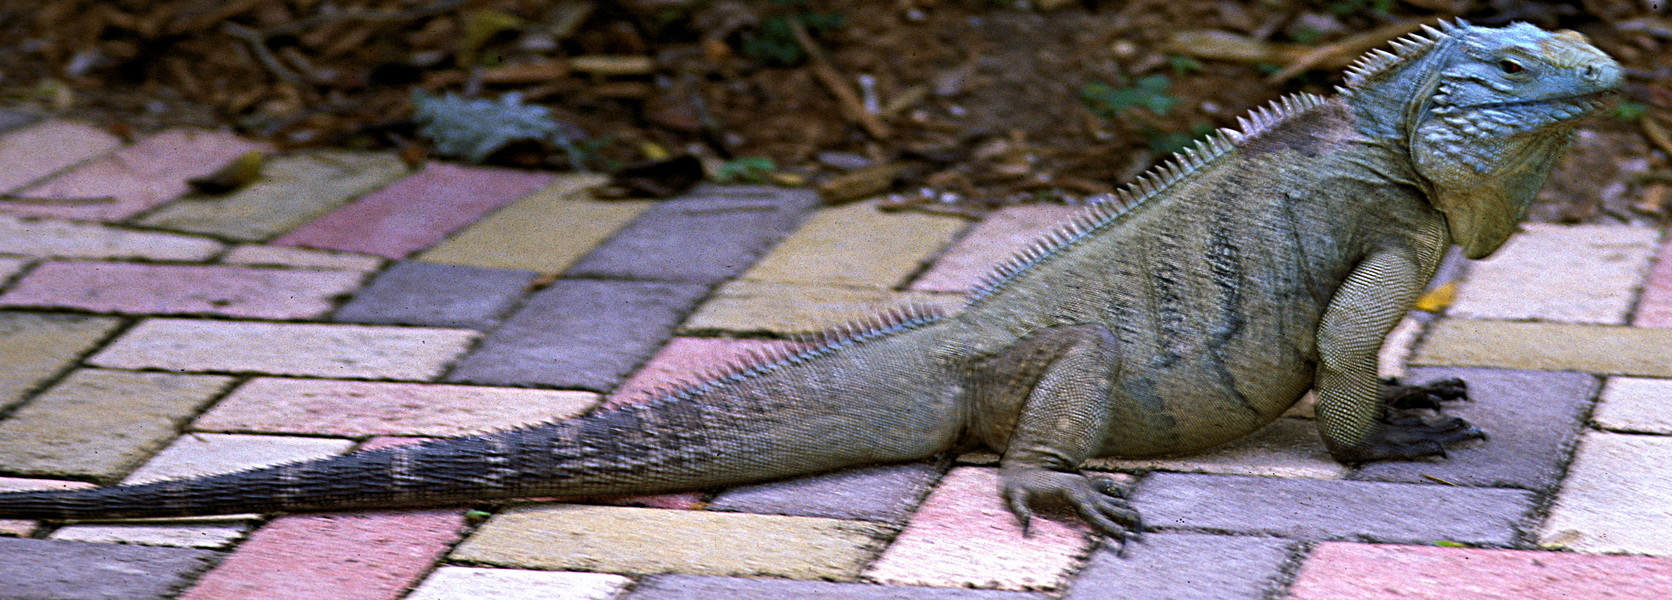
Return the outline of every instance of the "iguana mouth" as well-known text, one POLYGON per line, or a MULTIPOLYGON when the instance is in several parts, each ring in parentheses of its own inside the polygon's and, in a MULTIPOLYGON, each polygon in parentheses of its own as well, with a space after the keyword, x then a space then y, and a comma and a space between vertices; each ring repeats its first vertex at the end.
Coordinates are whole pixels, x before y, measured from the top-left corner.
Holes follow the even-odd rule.
POLYGON ((1487 110, 1511 110, 1529 108, 1545 108, 1556 107, 1567 114, 1562 114, 1561 119, 1576 118, 1601 111, 1613 103, 1621 95, 1616 89, 1585 94, 1519 101, 1475 104, 1463 106, 1449 106, 1437 111, 1443 114, 1453 112, 1473 112, 1487 110))

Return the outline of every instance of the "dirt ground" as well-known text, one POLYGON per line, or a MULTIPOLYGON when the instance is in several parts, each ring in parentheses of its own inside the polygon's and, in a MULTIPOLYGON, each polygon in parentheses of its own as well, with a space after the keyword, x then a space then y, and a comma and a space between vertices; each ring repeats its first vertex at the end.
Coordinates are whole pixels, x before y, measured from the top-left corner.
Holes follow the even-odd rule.
POLYGON ((270 140, 280 148, 335 146, 398 149, 411 160, 451 154, 522 167, 622 172, 618 194, 666 194, 701 177, 817 186, 834 201, 891 190, 895 206, 971 215, 1014 202, 1071 202, 1114 189, 1192 139, 1288 92, 1329 92, 1346 61, 1420 24, 1459 17, 1488 26, 1518 20, 1579 30, 1628 66, 1629 87, 1619 111, 1588 126, 1533 213, 1536 220, 1621 222, 1662 220, 1672 189, 1672 18, 1648 0, 1523 1, 1519 0, 1137 0, 1122 2, 1047 0, 570 0, 84 0, 52 3, 0 2, 0 92, 8 106, 88 118, 128 135, 180 124, 227 128, 270 140), (497 132, 496 143, 463 153, 423 126, 414 106, 447 96, 495 100, 494 108, 524 116, 539 135, 497 132))

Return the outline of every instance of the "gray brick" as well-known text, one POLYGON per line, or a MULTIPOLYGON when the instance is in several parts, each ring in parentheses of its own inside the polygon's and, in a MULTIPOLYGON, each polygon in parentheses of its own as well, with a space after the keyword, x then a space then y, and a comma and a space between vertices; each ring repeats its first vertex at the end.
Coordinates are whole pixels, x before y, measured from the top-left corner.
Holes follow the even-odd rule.
POLYGON ((1279 586, 1278 582, 1295 542, 1269 537, 1240 537, 1185 533, 1153 533, 1128 548, 1128 556, 1122 559, 1110 548, 1100 548, 1070 586, 1064 600, 1098 600, 1114 598, 1166 598, 1170 600, 1261 600, 1279 586))
POLYGON ((0 132, 8 131, 32 123, 36 120, 35 116, 30 114, 13 110, 0 109, 0 132))
POLYGON ((113 599, 136 600, 171 597, 195 575, 209 566, 218 554, 207 550, 135 546, 29 539, 0 538, 0 596, 8 599, 101 600, 113 599))
POLYGON ((566 276, 717 284, 746 270, 769 248, 798 225, 808 212, 818 205, 818 198, 811 190, 740 186, 701 188, 692 195, 664 201, 646 211, 570 268, 566 276))
POLYGON ((707 292, 706 286, 688 284, 626 281, 561 280, 535 295, 472 353, 466 356, 448 377, 448 381, 505 385, 540 385, 605 392, 613 388, 671 337, 673 328, 707 292))
POLYGON ((942 473, 934 464, 916 463, 904 465, 887 465, 840 471, 827 474, 772 483, 736 487, 719 494, 709 506, 715 510, 725 511, 867 520, 897 523, 903 522, 942 473))
POLYGON ((1558 484, 1561 466, 1571 452, 1582 426, 1582 417, 1597 393, 1597 378, 1586 373, 1456 368, 1414 368, 1408 382, 1418 383, 1459 376, 1469 384, 1470 401, 1447 405, 1445 413, 1466 419, 1489 434, 1488 440, 1449 450, 1449 458, 1427 461, 1382 462, 1367 464, 1351 475, 1353 479, 1431 483, 1437 480, 1462 485, 1518 487, 1532 489, 1548 489, 1558 484))
POLYGON ((501 319, 529 289, 537 274, 531 271, 436 264, 409 261, 399 263, 382 273, 334 314, 334 321, 356 323, 435 326, 486 329, 497 325, 501 319))
POLYGON ((1043 600, 1048 596, 1039 593, 955 588, 939 588, 827 582, 678 575, 649 577, 620 600, 706 600, 725 597, 730 600, 1043 600))
POLYGON ((1149 525, 1167 529, 1196 529, 1314 540, 1367 539, 1373 541, 1424 543, 1445 540, 1466 543, 1506 545, 1516 542, 1517 530, 1533 506, 1534 494, 1522 490, 1379 482, 1296 479, 1169 473, 1155 473, 1142 480, 1133 500, 1149 525))

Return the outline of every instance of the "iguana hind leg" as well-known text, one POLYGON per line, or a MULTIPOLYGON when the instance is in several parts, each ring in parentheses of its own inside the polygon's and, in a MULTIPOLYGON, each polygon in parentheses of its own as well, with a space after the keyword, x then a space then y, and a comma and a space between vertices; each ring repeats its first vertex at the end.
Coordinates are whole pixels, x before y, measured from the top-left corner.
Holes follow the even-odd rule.
POLYGON ((1001 494, 1026 533, 1032 517, 1032 502, 1056 502, 1071 505, 1088 524, 1124 543, 1143 529, 1140 517, 1125 499, 1126 490, 1113 482, 1080 474, 1079 466, 1102 446, 1111 418, 1108 399, 1119 371, 1119 340, 1100 324, 1052 327, 1035 333, 978 365, 973 376, 980 406, 1003 409, 985 414, 1006 416, 1004 421, 977 424, 977 434, 1003 453, 1000 472, 1001 494))

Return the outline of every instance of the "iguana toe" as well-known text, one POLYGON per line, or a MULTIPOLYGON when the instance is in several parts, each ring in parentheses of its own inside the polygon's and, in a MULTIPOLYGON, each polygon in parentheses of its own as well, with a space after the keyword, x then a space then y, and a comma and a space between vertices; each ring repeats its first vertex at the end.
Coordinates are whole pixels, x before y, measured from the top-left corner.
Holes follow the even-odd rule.
POLYGON ((1439 410, 1443 402, 1467 400, 1467 384, 1459 378, 1451 378, 1426 384, 1410 385, 1401 384, 1396 378, 1383 379, 1383 395, 1389 407, 1397 409, 1424 409, 1439 410))
POLYGON ((1448 456, 1446 447, 1470 441, 1487 439, 1487 433, 1457 417, 1427 418, 1409 415, 1402 415, 1382 420, 1377 433, 1359 447, 1331 451, 1339 461, 1350 463, 1358 463, 1385 460, 1412 460, 1436 456, 1444 458, 1448 456))

